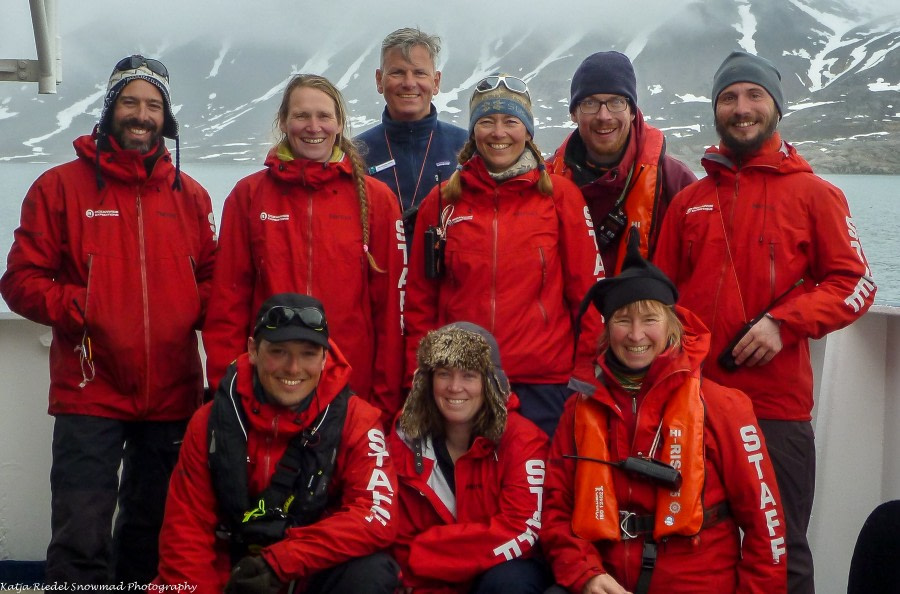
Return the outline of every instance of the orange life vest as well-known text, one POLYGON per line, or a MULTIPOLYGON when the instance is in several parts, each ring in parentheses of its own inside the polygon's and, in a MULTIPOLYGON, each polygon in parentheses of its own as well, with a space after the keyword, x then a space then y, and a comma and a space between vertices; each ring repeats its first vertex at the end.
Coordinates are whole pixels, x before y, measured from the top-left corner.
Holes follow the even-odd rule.
MULTIPOLYGON (((703 525, 704 517, 702 498, 705 475, 704 448, 704 407, 700 394, 700 381, 698 377, 690 377, 672 396, 666 404, 659 429, 662 445, 659 459, 681 471, 683 482, 679 491, 671 491, 662 487, 657 488, 655 516, 653 535, 656 540, 671 536, 692 536, 698 534, 703 525)), ((575 497, 572 525, 573 533, 589 541, 604 540, 620 540, 619 508, 615 492, 611 466, 587 460, 576 460, 575 497)), ((596 400, 577 397, 575 417, 575 443, 577 455, 609 461, 608 432, 608 415, 606 407, 596 400)))
POLYGON ((662 181, 659 170, 665 146, 665 137, 661 131, 648 127, 644 130, 642 147, 635 160, 633 176, 635 180, 624 203, 624 211, 627 220, 624 232, 620 235, 615 269, 611 274, 617 274, 621 271, 626 251, 626 240, 629 228, 637 226, 640 238, 640 251, 643 257, 649 259, 650 247, 649 243, 656 201, 660 193, 662 181))

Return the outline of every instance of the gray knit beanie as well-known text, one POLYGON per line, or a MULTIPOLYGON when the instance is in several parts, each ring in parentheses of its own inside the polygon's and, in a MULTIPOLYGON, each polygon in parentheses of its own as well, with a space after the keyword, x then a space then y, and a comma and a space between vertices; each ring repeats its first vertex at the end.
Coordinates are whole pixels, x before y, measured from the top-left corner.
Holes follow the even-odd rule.
POLYGON ((584 59, 575 72, 572 78, 569 108, 570 113, 574 112, 578 105, 584 98, 596 94, 613 94, 625 97, 629 100, 633 109, 637 107, 637 92, 635 71, 631 62, 628 57, 618 51, 606 51, 593 54, 584 59))
POLYGON ((784 100, 781 76, 774 64, 765 58, 742 51, 733 51, 723 62, 715 74, 712 87, 713 105, 714 112, 720 94, 727 87, 738 82, 754 83, 763 87, 773 99, 780 116, 783 116, 783 106, 784 100))

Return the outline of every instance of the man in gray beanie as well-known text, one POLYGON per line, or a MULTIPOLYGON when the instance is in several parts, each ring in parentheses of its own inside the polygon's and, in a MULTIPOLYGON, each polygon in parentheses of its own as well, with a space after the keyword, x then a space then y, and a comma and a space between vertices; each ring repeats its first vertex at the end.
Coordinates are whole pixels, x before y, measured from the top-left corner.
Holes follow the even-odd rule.
POLYGON ((678 286, 680 305, 695 312, 711 330, 711 345, 703 374, 722 385, 740 389, 750 397, 771 455, 782 499, 787 529, 788 584, 790 593, 814 593, 813 562, 806 535, 812 507, 815 481, 815 446, 812 426, 813 382, 808 341, 843 327, 859 318, 872 304, 876 289, 842 191, 815 175, 807 162, 775 131, 786 106, 779 70, 767 59, 737 50, 726 58, 714 76, 712 102, 720 145, 708 149, 701 162, 708 175, 679 194, 671 204, 660 235, 654 262, 678 286))
POLYGON ((607 278, 620 273, 625 253, 626 228, 638 225, 641 237, 640 251, 646 258, 653 254, 661 222, 669 203, 678 191, 697 179, 685 164, 666 154, 664 133, 646 123, 637 103, 637 88, 635 72, 629 57, 614 50, 589 55, 579 66, 571 79, 570 119, 579 127, 570 134, 548 162, 548 170, 573 180, 580 188, 588 205, 594 227, 595 235, 607 278))
POLYGON ((200 326, 210 288, 216 243, 211 201, 205 189, 177 169, 161 137, 178 140, 178 128, 171 105, 168 70, 160 61, 133 54, 117 62, 110 77, 100 119, 93 132, 74 141, 77 159, 46 171, 27 192, 0 291, 11 310, 30 320, 53 327, 50 351, 50 414, 54 416, 51 475, 51 540, 47 551, 46 584, 147 584, 156 575, 157 538, 162 520, 167 485, 188 419, 200 404, 204 382, 195 332, 200 326), (119 508, 114 530, 111 520, 119 508))

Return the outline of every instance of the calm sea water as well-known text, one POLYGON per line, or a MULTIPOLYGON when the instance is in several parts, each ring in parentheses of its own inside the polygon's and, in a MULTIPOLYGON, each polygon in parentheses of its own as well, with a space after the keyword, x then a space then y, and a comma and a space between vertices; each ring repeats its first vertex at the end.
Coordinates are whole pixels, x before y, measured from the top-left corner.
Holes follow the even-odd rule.
MULTIPOLYGON (((863 246, 878 287, 875 303, 900 306, 900 176, 848 175, 822 175, 829 181, 842 189, 847 196, 853 217, 861 236, 863 246)), ((1 162, 0 167, 0 273, 5 270, 7 252, 12 243, 13 231, 18 225, 22 199, 29 186, 50 165, 44 164, 1 162)), ((238 179, 262 167, 260 163, 185 163, 183 169, 205 186, 212 198, 217 222, 221 220, 222 203, 238 179)), ((6 305, 0 299, 0 312, 8 312, 6 305)))

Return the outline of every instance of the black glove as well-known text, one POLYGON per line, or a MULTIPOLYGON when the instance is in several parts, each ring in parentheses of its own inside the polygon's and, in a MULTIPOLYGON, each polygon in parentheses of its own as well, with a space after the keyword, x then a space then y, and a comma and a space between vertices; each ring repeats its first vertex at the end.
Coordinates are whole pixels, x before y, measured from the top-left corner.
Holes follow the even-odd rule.
POLYGON ((231 576, 224 590, 225 594, 277 594, 284 586, 275 573, 261 556, 245 556, 232 569, 231 576))

